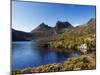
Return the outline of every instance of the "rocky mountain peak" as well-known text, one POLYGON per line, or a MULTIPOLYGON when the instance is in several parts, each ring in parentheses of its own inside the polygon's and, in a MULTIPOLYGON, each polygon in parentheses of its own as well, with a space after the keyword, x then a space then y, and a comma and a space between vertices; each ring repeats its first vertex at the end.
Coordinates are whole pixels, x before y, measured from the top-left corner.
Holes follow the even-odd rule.
POLYGON ((55 28, 59 29, 64 28, 69 28, 73 27, 70 23, 66 21, 67 22, 57 21, 55 28))
POLYGON ((43 22, 38 26, 38 27, 33 30, 34 31, 46 31, 52 28, 43 22))

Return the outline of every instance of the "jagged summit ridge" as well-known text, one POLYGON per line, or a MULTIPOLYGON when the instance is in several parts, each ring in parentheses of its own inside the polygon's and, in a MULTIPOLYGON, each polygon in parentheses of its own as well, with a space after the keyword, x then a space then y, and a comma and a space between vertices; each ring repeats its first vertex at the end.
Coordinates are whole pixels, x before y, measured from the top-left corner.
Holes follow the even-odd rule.
POLYGON ((67 28, 72 28, 73 27, 70 23, 66 21, 67 22, 57 21, 55 26, 53 27, 48 26, 48 25, 43 22, 37 27, 30 32, 34 32, 44 31, 53 30, 57 30, 61 29, 61 30, 66 28, 69 29, 67 28))
POLYGON ((69 28, 73 27, 70 23, 66 21, 67 22, 57 21, 55 28, 58 29, 65 28, 69 28))
POLYGON ((45 31, 50 29, 52 28, 43 22, 38 26, 38 27, 33 30, 32 31, 32 32, 37 31, 45 31))

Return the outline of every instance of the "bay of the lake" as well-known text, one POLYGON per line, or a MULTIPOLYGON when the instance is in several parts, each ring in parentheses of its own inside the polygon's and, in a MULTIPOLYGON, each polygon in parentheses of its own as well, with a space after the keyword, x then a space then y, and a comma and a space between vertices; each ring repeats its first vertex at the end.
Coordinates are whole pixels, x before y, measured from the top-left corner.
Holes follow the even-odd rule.
POLYGON ((42 48, 38 46, 35 42, 29 41, 19 41, 21 42, 18 41, 16 42, 12 42, 12 54, 11 58, 12 56, 11 61, 12 69, 20 69, 30 67, 34 67, 47 64, 59 63, 63 63, 65 59, 66 60, 68 58, 74 57, 78 57, 79 55, 77 53, 69 54, 58 52, 56 50, 52 50, 49 48, 42 48))

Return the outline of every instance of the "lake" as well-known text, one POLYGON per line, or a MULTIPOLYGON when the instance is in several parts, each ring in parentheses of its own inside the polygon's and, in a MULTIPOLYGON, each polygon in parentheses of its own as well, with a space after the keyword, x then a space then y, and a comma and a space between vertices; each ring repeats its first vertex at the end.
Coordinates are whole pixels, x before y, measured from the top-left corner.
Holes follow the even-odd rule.
POLYGON ((47 64, 59 63, 63 63, 65 59, 66 60, 68 58, 74 57, 78 57, 79 55, 75 53, 71 54, 69 54, 58 52, 55 50, 48 48, 42 48, 38 46, 35 42, 27 41, 23 41, 19 42, 12 42, 12 61, 11 59, 12 65, 12 69, 21 69, 29 67, 34 67, 47 64))

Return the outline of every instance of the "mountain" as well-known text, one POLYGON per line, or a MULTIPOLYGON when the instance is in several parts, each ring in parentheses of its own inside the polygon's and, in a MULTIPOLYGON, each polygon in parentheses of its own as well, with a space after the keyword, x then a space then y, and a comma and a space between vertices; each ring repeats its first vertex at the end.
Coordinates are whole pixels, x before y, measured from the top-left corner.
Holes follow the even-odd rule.
POLYGON ((67 21, 65 22, 58 21, 56 24, 56 26, 54 27, 57 33, 62 33, 69 30, 70 29, 74 27, 68 22, 67 21))
POLYGON ((30 33, 25 33, 27 32, 20 31, 13 29, 12 30, 12 41, 28 41, 30 36, 30 33))
POLYGON ((96 25, 96 19, 95 18, 91 18, 87 23, 89 26, 89 24, 92 25, 96 25))
POLYGON ((30 34, 33 36, 31 37, 33 40, 36 39, 46 37, 53 34, 52 27, 49 26, 44 23, 41 23, 41 24, 30 32, 30 34))
POLYGON ((89 20, 87 24, 90 29, 91 29, 92 33, 94 33, 95 35, 96 31, 96 19, 93 18, 89 20))
MULTIPOLYGON (((86 23, 77 27, 73 30, 76 30, 74 31, 78 33, 76 34, 84 34, 82 35, 95 34, 96 32, 96 20, 97 19, 93 18, 91 19, 86 23)), ((73 33, 74 33, 74 32, 73 31, 73 33)))
POLYGON ((31 31, 32 32, 38 32, 47 31, 51 29, 52 27, 49 26, 44 23, 41 23, 37 28, 31 31))
POLYGON ((74 27, 68 22, 64 22, 58 21, 55 26, 56 27, 51 27, 45 24, 46 23, 41 23, 38 27, 31 31, 31 35, 34 36, 31 38, 36 39, 34 38, 38 39, 39 38, 51 36, 56 34, 60 34, 71 29, 72 28, 74 27))
POLYGON ((58 29, 68 28, 72 28, 73 26, 68 22, 64 22, 58 21, 56 24, 55 28, 58 29))
MULTIPOLYGON (((74 48, 81 45, 85 43, 85 44, 89 43, 87 44, 91 46, 88 48, 92 48, 89 50, 95 50, 95 47, 96 43, 95 45, 96 41, 95 43, 96 36, 95 38, 96 32, 96 19, 94 18, 95 19, 90 19, 88 22, 83 25, 78 26, 73 28, 67 32, 65 32, 61 34, 53 36, 54 37, 49 37, 48 39, 44 39, 44 40, 42 38, 42 42, 45 41, 45 43, 48 43, 49 45, 50 46, 58 48, 58 47, 67 48, 74 48), (50 40, 49 41, 50 38, 52 39, 50 40), (50 41, 52 40, 53 38, 53 41, 50 41)), ((41 40, 40 41, 41 43, 41 40)))
POLYGON ((86 23, 84 25, 76 26, 78 27, 73 27, 70 23, 66 21, 67 22, 57 21, 57 22, 55 26, 53 27, 51 27, 44 23, 42 23, 37 27, 30 32, 29 33, 25 32, 12 29, 12 40, 15 41, 22 41, 31 40, 29 39, 34 40, 45 38, 46 38, 50 37, 50 40, 52 35, 53 37, 54 35, 53 39, 56 40, 54 39, 58 40, 63 39, 63 40, 69 38, 67 39, 71 38, 70 39, 74 37, 74 38, 78 38, 78 37, 82 36, 86 35, 84 36, 89 36, 91 34, 95 34, 95 30, 96 26, 95 27, 96 24, 95 23, 96 19, 92 19, 94 18, 91 19, 86 23))

